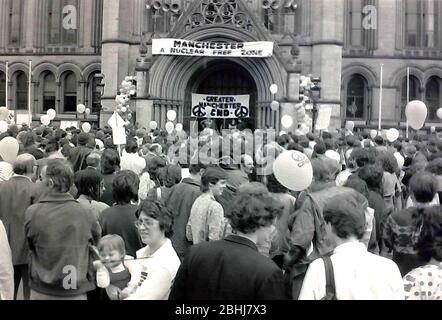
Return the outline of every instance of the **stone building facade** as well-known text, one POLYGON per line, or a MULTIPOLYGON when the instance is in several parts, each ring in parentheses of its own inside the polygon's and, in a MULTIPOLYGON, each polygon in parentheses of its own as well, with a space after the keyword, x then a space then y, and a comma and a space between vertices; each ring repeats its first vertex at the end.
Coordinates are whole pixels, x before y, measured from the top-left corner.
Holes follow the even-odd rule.
POLYGON ((310 74, 321 77, 321 95, 319 106, 332 105, 332 127, 340 127, 349 119, 359 126, 376 126, 379 113, 380 65, 383 64, 382 120, 386 127, 404 125, 403 111, 407 100, 406 84, 407 66, 410 71, 410 99, 424 100, 429 108, 429 126, 436 122, 435 111, 441 105, 442 61, 442 1, 433 0, 149 0, 0 0, 0 105, 4 104, 6 60, 9 66, 8 81, 8 105, 11 110, 26 110, 27 104, 28 60, 33 61, 31 98, 35 122, 50 107, 55 107, 58 115, 54 121, 76 119, 75 104, 83 103, 94 111, 87 121, 105 123, 115 108, 115 100, 121 81, 127 76, 137 76, 137 97, 130 102, 138 123, 145 127, 152 119, 164 126, 167 110, 177 110, 178 120, 188 129, 190 119, 190 95, 195 92, 215 94, 250 94, 252 108, 249 123, 253 128, 272 126, 279 129, 281 116, 288 114, 296 118, 294 107, 299 101, 299 76, 310 74), (155 37, 224 42, 275 41, 274 56, 265 59, 164 56, 152 56, 152 41, 155 37), (104 73, 105 91, 101 98, 102 110, 95 92, 95 73, 104 73), (274 98, 280 102, 280 111, 272 112, 268 106, 274 98), (270 93, 269 85, 278 84, 279 90, 275 97, 270 93), (76 29, 69 18, 74 10, 76 29))

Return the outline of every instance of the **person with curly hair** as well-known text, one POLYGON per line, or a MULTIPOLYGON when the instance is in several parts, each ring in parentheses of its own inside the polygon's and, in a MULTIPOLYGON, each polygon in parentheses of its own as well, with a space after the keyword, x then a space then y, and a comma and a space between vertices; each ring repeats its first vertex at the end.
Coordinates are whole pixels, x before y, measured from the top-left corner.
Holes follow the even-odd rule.
POLYGON ((266 242, 273 232, 276 218, 281 215, 282 209, 280 203, 275 201, 270 195, 261 193, 260 198, 248 192, 237 194, 233 207, 230 220, 234 233, 221 240, 210 242, 205 242, 191 247, 189 253, 178 271, 169 299, 174 300, 262 300, 285 299, 283 273, 273 261, 258 252, 257 245, 266 242))
POLYGON ((419 226, 419 232, 415 234, 415 247, 418 253, 425 262, 425 265, 412 270, 404 278, 405 300, 442 300, 442 214, 440 206, 436 206, 425 209, 418 222, 419 226))

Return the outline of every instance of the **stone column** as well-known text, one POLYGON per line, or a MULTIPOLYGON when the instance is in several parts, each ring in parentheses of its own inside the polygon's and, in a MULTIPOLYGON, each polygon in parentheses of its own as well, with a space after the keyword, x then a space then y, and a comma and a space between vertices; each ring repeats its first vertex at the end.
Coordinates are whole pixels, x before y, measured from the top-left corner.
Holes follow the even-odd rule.
POLYGON ((332 105, 332 116, 329 129, 335 129, 341 127, 340 101, 342 61, 344 8, 344 1, 340 0, 311 0, 312 18, 312 72, 313 76, 321 76, 321 98, 320 102, 332 105))
POLYGON ((33 52, 34 44, 34 33, 36 30, 35 26, 37 21, 36 19, 37 1, 33 0, 28 0, 24 2, 24 16, 25 24, 24 22, 25 34, 25 48, 26 52, 33 52))
POLYGON ((107 122, 107 118, 113 113, 115 105, 115 97, 118 93, 119 85, 124 78, 129 74, 129 59, 131 19, 131 9, 132 3, 125 0, 107 0, 103 8, 103 21, 102 58, 102 72, 105 76, 104 80, 105 86, 105 90, 102 102, 103 107, 101 117, 101 125, 107 122))

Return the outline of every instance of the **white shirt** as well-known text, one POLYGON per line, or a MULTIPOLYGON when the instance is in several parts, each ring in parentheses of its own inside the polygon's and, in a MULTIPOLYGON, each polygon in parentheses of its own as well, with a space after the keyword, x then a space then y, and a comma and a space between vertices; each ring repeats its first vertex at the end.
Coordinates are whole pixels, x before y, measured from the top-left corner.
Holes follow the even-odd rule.
MULTIPOLYGON (((396 264, 392 261, 386 258, 378 256, 368 252, 364 244, 358 241, 354 241, 337 246, 331 258, 333 264, 335 281, 336 294, 337 300, 404 300, 404 290, 403 283, 400 272, 396 264)), ((320 300, 326 295, 326 279, 324 263, 322 259, 317 259, 311 263, 307 271, 300 294, 299 300, 320 300)))
POLYGON ((126 300, 167 300, 169 296, 172 285, 179 267, 181 263, 169 238, 156 252, 149 256, 149 247, 145 247, 137 251, 137 259, 126 263, 138 263, 141 273, 141 278, 135 293, 129 296, 126 300))
POLYGON ((124 152, 121 158, 121 170, 130 170, 132 171, 138 175, 140 175, 146 166, 146 162, 144 158, 140 157, 137 153, 128 153, 124 152))

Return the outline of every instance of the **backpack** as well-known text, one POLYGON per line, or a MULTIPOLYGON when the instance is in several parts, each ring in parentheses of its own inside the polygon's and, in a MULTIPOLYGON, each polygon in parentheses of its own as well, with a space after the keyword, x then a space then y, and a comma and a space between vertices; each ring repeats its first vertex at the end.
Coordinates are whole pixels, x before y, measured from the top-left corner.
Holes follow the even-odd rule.
POLYGON ((330 256, 324 256, 322 259, 324 263, 326 276, 326 295, 320 300, 338 300, 336 296, 335 282, 334 277, 334 271, 332 262, 330 256))

